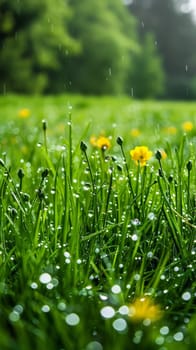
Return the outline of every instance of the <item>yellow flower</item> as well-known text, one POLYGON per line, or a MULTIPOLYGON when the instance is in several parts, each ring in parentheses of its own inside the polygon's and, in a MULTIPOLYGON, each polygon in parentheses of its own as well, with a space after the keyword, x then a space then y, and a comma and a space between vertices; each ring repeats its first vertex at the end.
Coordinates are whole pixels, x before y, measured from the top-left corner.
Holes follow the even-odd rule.
POLYGON ((129 305, 129 311, 128 315, 133 321, 138 322, 142 321, 147 319, 151 321, 151 322, 159 320, 162 316, 162 312, 160 307, 158 304, 154 304, 151 298, 149 297, 143 297, 141 298, 137 298, 133 303, 129 305))
POLYGON ((95 147, 97 147, 103 150, 106 150, 110 148, 111 147, 111 143, 109 139, 110 138, 108 138, 104 136, 100 136, 97 138, 94 136, 93 135, 90 139, 90 143, 95 147))
POLYGON ((30 115, 30 110, 26 108, 19 110, 18 115, 21 119, 24 119, 29 117, 30 115))
POLYGON ((135 149, 131 150, 130 153, 131 156, 134 161, 138 164, 138 162, 139 162, 141 166, 145 166, 147 161, 152 157, 152 152, 147 148, 149 147, 143 146, 136 146, 135 149))
POLYGON ((193 128, 193 123, 189 121, 185 122, 182 124, 183 131, 184 130, 186 132, 190 132, 193 128))
POLYGON ((168 126, 170 127, 165 128, 165 132, 171 135, 174 135, 178 132, 177 131, 176 127, 172 126, 168 126))
POLYGON ((130 132, 131 136, 134 137, 138 137, 141 133, 139 129, 135 128, 133 128, 130 132))

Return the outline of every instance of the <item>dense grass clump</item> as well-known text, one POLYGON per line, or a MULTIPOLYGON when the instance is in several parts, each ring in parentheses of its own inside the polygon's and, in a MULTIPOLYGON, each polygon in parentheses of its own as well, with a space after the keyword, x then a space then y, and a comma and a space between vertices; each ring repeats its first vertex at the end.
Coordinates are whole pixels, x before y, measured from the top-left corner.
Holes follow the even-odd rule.
POLYGON ((196 132, 194 111, 192 105, 164 104, 140 104, 135 101, 106 99, 101 100, 73 97, 67 97, 62 117, 62 106, 58 100, 55 106, 48 97, 47 103, 51 104, 51 109, 44 113, 39 99, 35 101, 22 98, 2 98, 1 116, 0 203, 0 292, 1 296, 0 311, 1 318, 0 337, 0 348, 21 350, 36 349, 110 350, 129 349, 185 350, 194 349, 196 342, 194 329, 196 325, 195 305, 196 289, 195 279, 196 263, 195 253, 196 213, 196 132), (105 114, 104 120, 100 115, 102 109, 105 114), (122 107, 122 119, 118 118, 120 113, 122 107), (37 114, 33 115, 33 108, 37 114))

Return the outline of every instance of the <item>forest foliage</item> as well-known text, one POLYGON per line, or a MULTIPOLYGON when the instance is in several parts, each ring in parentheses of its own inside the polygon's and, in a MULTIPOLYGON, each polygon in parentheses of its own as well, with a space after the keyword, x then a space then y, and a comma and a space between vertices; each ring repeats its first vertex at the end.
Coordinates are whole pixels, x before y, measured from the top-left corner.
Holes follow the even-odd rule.
POLYGON ((196 97, 196 80, 194 76, 196 72, 196 48, 194 44, 196 29, 196 25, 190 13, 182 10, 188 1, 162 0, 140 0, 134 1, 107 0, 103 1, 89 0, 78 1, 74 0, 33 0, 14 1, 0 0, 0 93, 12 92, 23 93, 53 93, 74 92, 86 94, 127 94, 139 98, 152 98, 156 97, 182 99, 192 99, 196 97))

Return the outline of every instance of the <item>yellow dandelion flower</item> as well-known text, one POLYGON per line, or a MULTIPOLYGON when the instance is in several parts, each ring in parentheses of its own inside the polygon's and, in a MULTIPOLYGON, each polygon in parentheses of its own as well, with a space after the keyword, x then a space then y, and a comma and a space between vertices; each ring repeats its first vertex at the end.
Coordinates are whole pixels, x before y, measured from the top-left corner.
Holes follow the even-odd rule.
POLYGON ((171 135, 174 135, 178 132, 177 131, 176 127, 172 126, 168 126, 170 127, 165 128, 165 132, 171 135))
POLYGON ((141 133, 139 129, 135 128, 131 129, 130 133, 132 137, 138 137, 141 133))
POLYGON ((140 298, 137 298, 133 303, 129 305, 129 311, 128 316, 135 322, 139 322, 148 319, 152 322, 159 320, 162 316, 162 311, 159 305, 158 304, 154 304, 151 298, 149 297, 144 297, 140 298))
POLYGON ((97 147, 103 150, 106 150, 110 148, 111 147, 111 143, 109 139, 110 138, 108 138, 104 136, 99 136, 98 138, 94 136, 93 135, 90 139, 90 143, 95 147, 97 147))
POLYGON ((18 113, 19 118, 24 119, 28 118, 30 115, 30 110, 26 108, 22 108, 24 109, 20 109, 18 113))
POLYGON ((130 154, 132 158, 136 163, 136 164, 140 163, 141 166, 145 166, 148 160, 152 157, 152 152, 147 148, 149 147, 143 146, 137 146, 132 150, 131 149, 130 154))
POLYGON ((193 128, 193 123, 189 121, 187 121, 183 123, 182 126, 183 130, 186 132, 190 132, 193 128))

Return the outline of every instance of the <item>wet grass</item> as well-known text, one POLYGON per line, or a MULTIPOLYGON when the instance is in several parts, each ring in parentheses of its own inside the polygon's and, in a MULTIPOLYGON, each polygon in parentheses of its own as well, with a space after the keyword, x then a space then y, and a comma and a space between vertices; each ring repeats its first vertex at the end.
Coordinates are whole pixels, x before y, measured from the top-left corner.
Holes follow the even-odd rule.
POLYGON ((195 104, 163 102, 139 102, 124 98, 85 98, 81 96, 37 97, 6 96, 0 98, 0 198, 0 296, 0 348, 18 350, 37 349, 60 350, 64 349, 91 350, 130 349, 185 350, 194 349, 196 344, 195 331, 196 322, 195 307, 196 292, 195 275, 196 268, 195 247, 196 219, 196 123, 195 104), (147 146, 150 151, 145 162, 137 162, 137 154, 131 157, 130 152, 137 146, 147 146))

